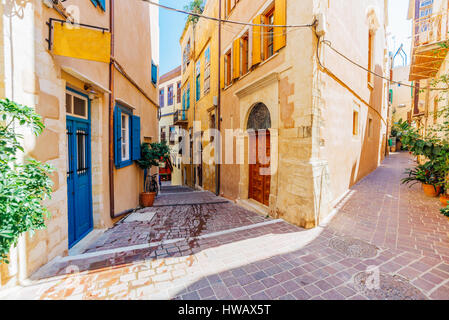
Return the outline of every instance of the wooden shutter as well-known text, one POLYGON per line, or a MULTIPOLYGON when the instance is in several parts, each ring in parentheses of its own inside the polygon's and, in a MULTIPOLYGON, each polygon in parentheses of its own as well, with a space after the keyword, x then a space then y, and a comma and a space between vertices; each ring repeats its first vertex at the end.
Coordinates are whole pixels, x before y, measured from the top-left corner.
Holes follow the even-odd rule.
POLYGON ((221 62, 220 79, 220 87, 223 89, 225 86, 225 55, 222 55, 221 58, 221 62))
MULTIPOLYGON (((252 66, 259 64, 261 61, 261 30, 262 30, 260 26, 253 26, 253 32, 252 30, 253 35, 252 40, 252 66)), ((253 20, 253 24, 261 24, 262 19, 261 18, 261 14, 254 19, 253 20)))
POLYGON ((140 117, 136 116, 132 116, 132 160, 140 160, 141 158, 141 121, 140 117))
POLYGON ((114 148, 115 154, 114 158, 115 166, 118 167, 120 166, 121 158, 121 151, 120 153, 121 147, 121 143, 120 145, 121 139, 121 113, 120 109, 116 106, 114 110, 114 148))
POLYGON ((236 79, 240 77, 240 38, 235 40, 234 39, 233 48, 233 79, 236 79))
MULTIPOLYGON (((276 25, 286 25, 286 0, 275 0, 274 23, 276 25)), ((274 29, 274 51, 276 52, 280 50, 282 48, 286 46, 286 28, 282 28, 276 27, 274 29)))

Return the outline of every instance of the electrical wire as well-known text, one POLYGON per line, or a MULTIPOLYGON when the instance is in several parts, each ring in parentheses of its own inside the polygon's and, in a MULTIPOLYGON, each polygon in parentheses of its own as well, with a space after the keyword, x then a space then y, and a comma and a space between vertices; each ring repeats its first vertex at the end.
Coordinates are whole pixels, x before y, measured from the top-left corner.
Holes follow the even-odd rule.
POLYGON ((239 25, 252 26, 266 27, 287 28, 310 28, 316 25, 316 19, 312 24, 292 25, 274 25, 260 24, 256 24, 238 21, 222 19, 217 18, 183 10, 174 8, 157 3, 150 0, 140 0, 155 6, 168 10, 200 18, 202 18, 219 22, 239 25))
MULTIPOLYGON (((326 45, 333 51, 340 56, 349 62, 369 73, 375 76, 383 79, 388 81, 393 84, 399 84, 397 85, 408 87, 413 89, 417 88, 416 86, 403 83, 399 81, 396 81, 384 76, 372 71, 356 62, 339 51, 333 47, 331 42, 323 39, 323 40, 319 41, 318 44, 318 48, 321 43, 323 43, 326 45)), ((449 88, 426 88, 432 91, 444 91, 449 89, 449 88)), ((325 68, 322 64, 318 55, 318 61, 321 67, 325 68)))
MULTIPOLYGON (((222 19, 217 18, 183 10, 174 8, 157 3, 150 0, 140 0, 155 6, 171 11, 184 14, 195 17, 202 18, 214 21, 223 23, 223 26, 226 26, 225 23, 236 25, 252 26, 261 27, 267 27, 286 28, 284 29, 293 28, 312 28, 316 26, 317 20, 310 24, 294 25, 278 25, 256 24, 238 21, 222 19)), ((319 58, 318 51, 319 46, 322 42, 329 47, 333 51, 340 56, 352 64, 365 71, 375 76, 383 79, 393 84, 396 84, 414 89, 416 86, 411 85, 396 81, 375 72, 363 66, 345 55, 333 47, 331 42, 324 39, 318 42, 317 47, 318 62, 322 68, 326 69, 321 62, 319 58)), ((284 34, 274 34, 270 32, 261 31, 257 32, 262 36, 284 36, 284 34)), ((433 91, 444 91, 449 89, 449 88, 426 88, 433 91)), ((286 30, 285 34, 286 33, 290 32, 295 30, 286 30)), ((235 32, 229 29, 228 32, 235 32)))

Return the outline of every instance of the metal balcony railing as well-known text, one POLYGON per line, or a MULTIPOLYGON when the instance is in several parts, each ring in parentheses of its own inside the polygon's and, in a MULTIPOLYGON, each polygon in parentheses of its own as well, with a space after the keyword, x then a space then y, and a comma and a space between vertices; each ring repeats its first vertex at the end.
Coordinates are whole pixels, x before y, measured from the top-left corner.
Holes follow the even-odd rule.
POLYGON ((443 13, 435 14, 430 16, 421 18, 414 21, 413 31, 414 47, 417 48, 424 46, 435 44, 448 40, 449 25, 448 18, 448 11, 443 13))
POLYGON ((187 122, 187 111, 183 110, 177 110, 174 114, 174 123, 176 124, 184 122, 187 122))

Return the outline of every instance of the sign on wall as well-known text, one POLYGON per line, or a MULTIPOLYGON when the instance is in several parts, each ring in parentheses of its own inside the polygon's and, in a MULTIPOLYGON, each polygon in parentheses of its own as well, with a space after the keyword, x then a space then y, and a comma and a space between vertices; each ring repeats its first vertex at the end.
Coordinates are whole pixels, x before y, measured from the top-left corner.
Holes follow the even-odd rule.
POLYGON ((75 28, 72 26, 67 24, 55 23, 53 26, 54 31, 53 42, 53 53, 56 55, 64 56, 81 59, 109 63, 110 61, 110 56, 111 34, 105 31, 95 30, 89 28, 79 27, 75 28))

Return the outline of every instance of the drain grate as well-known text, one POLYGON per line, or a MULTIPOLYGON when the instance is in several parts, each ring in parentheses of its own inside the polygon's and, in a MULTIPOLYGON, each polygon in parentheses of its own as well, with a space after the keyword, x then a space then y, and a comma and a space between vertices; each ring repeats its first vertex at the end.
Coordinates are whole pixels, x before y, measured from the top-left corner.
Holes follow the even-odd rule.
POLYGON ((381 273, 376 274, 375 272, 361 272, 354 277, 354 285, 356 290, 372 300, 427 300, 426 296, 417 288, 414 286, 406 279, 397 275, 392 275, 381 273))
POLYGON ((372 258, 377 256, 378 251, 377 247, 361 240, 353 238, 347 237, 337 237, 330 240, 329 246, 334 249, 343 254, 350 257, 359 258, 365 258, 363 259, 372 258))

